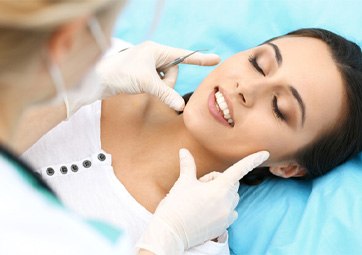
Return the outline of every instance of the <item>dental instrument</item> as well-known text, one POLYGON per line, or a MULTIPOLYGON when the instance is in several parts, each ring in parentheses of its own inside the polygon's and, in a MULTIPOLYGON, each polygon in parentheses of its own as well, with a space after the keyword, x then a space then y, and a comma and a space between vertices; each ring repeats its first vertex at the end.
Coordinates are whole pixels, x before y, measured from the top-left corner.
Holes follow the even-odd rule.
POLYGON ((173 66, 177 65, 183 62, 185 59, 194 54, 201 51, 207 51, 205 50, 196 50, 182 57, 177 58, 172 61, 161 66, 156 69, 156 70, 162 80, 165 76, 166 71, 173 66))

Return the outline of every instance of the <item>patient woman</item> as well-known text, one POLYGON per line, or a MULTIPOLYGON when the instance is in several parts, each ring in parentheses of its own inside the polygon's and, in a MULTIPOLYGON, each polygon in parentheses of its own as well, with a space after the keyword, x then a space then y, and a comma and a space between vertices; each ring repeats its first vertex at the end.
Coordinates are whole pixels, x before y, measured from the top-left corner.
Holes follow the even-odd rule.
MULTIPOLYGON (((183 147, 189 149, 195 158, 198 177, 214 171, 221 171, 247 155, 262 150, 268 150, 271 156, 263 165, 263 169, 283 178, 320 176, 357 153, 361 150, 362 90, 362 57, 360 48, 355 44, 326 30, 316 29, 303 29, 268 41, 257 47, 235 54, 213 70, 193 93, 182 114, 176 113, 150 95, 120 95, 82 108, 69 121, 61 123, 25 153, 24 157, 34 164, 39 173, 66 204, 78 212, 90 217, 101 218, 127 229, 134 241, 138 239, 161 199, 167 194, 179 175, 178 150, 183 147), (54 157, 44 158, 46 154, 54 157)), ((228 253, 225 235, 217 240, 211 241, 187 251, 195 254, 199 253, 220 254, 228 253)))

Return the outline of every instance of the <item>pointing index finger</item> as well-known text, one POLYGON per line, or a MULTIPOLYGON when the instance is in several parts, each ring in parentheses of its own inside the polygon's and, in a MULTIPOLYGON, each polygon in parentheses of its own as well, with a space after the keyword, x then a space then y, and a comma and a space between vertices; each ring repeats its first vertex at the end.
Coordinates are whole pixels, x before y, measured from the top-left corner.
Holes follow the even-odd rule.
POLYGON ((185 58, 182 62, 184 64, 189 64, 205 66, 210 66, 218 64, 220 62, 220 58, 218 55, 214 54, 206 54, 198 52, 194 53, 195 51, 188 50, 179 48, 175 48, 168 46, 162 46, 162 48, 161 48, 164 52, 166 57, 163 57, 159 64, 158 68, 161 66, 166 64, 176 59, 179 59, 189 55, 189 56, 185 58), (195 54, 190 54, 193 53, 195 54))
POLYGON ((212 53, 210 54, 206 54, 198 52, 195 52, 197 53, 191 55, 184 59, 182 63, 184 64, 188 64, 204 66, 210 66, 218 64, 220 61, 220 57, 217 55, 212 53))
POLYGON ((255 153, 248 156, 239 161, 230 167, 222 174, 221 178, 228 183, 232 184, 232 185, 239 181, 242 178, 249 172, 261 164, 266 160, 269 158, 269 152, 265 151, 262 151, 255 153))

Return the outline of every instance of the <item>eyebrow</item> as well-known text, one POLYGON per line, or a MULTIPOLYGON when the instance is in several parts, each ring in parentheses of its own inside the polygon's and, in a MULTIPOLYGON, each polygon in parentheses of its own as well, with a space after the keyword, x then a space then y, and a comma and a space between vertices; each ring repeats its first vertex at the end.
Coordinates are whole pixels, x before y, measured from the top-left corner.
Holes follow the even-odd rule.
POLYGON ((267 42, 266 45, 268 45, 272 47, 274 49, 276 62, 277 62, 278 66, 282 66, 281 65, 283 61, 283 60, 279 47, 273 43, 269 42, 267 42))
POLYGON ((289 86, 289 88, 292 94, 297 101, 301 112, 302 118, 302 126, 304 125, 305 119, 305 105, 299 93, 293 86, 289 86))
MULTIPOLYGON (((292 94, 298 103, 301 113, 302 121, 301 125, 304 126, 305 118, 305 105, 303 100, 299 93, 293 86, 289 86, 289 88, 292 94)), ((283 60, 279 47, 275 44, 271 42, 268 42, 264 44, 271 46, 273 49, 275 53, 275 58, 278 65, 280 67, 283 61, 283 60)))

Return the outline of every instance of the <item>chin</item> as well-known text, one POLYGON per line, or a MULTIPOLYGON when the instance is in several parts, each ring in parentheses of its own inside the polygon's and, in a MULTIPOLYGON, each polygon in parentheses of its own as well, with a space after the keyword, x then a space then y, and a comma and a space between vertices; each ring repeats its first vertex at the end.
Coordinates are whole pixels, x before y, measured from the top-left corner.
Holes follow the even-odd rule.
POLYGON ((224 144, 222 140, 218 139, 217 133, 210 123, 206 117, 205 119, 205 113, 203 113, 197 109, 194 108, 187 105, 184 110, 183 115, 184 124, 188 132, 199 145, 208 151, 212 154, 217 155, 221 155, 225 152, 223 151, 224 147, 220 144, 224 144))
POLYGON ((201 129, 202 124, 202 120, 198 117, 197 111, 191 107, 189 103, 185 106, 183 113, 183 118, 186 129, 192 134, 197 130, 201 129))

